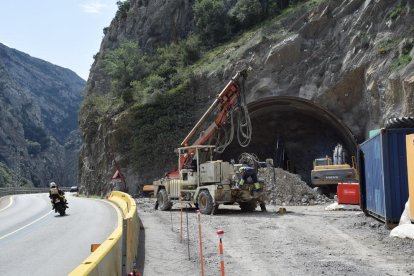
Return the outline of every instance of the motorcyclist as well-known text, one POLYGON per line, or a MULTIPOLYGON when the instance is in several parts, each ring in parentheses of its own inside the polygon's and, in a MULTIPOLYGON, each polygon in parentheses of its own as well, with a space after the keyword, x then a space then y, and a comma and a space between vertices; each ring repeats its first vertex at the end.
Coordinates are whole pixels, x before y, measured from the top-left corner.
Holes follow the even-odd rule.
POLYGON ((254 191, 259 191, 261 187, 261 186, 258 181, 257 176, 255 169, 246 165, 245 165, 239 168, 240 175, 241 173, 242 178, 239 183, 239 187, 241 188, 246 180, 247 180, 250 176, 254 184, 254 191))
POLYGON ((69 208, 67 205, 67 201, 65 197, 64 196, 64 191, 60 190, 55 182, 51 182, 50 185, 49 193, 49 197, 51 200, 52 206, 56 213, 58 211, 55 209, 55 205, 54 203, 57 198, 60 198, 65 204, 67 208, 69 208))

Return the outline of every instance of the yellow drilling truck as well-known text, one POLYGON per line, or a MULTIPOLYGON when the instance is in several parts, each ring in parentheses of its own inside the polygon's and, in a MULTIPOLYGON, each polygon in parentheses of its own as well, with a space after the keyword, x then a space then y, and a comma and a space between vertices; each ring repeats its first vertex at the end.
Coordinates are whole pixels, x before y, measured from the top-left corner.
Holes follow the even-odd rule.
POLYGON ((240 78, 244 81, 247 71, 240 71, 232 79, 218 95, 216 99, 195 126, 181 143, 181 147, 177 149, 178 157, 178 168, 165 174, 164 178, 154 181, 154 194, 157 198, 156 207, 163 211, 170 210, 174 203, 188 204, 196 206, 202 214, 215 214, 220 204, 231 204, 238 203, 242 211, 253 211, 259 204, 262 211, 266 211, 265 202, 265 190, 262 183, 261 189, 254 188, 252 183, 245 183, 242 188, 236 186, 241 179, 237 169, 242 165, 219 160, 213 160, 214 154, 223 151, 226 146, 230 144, 233 137, 232 132, 224 136, 228 137, 222 144, 209 145, 211 139, 216 135, 227 125, 234 131, 233 116, 237 115, 239 124, 237 132, 239 143, 243 146, 247 146, 251 138, 251 125, 243 93, 243 87, 239 82, 240 78), (202 126, 209 115, 216 111, 215 119, 200 135, 192 145, 188 145, 191 138, 202 126))

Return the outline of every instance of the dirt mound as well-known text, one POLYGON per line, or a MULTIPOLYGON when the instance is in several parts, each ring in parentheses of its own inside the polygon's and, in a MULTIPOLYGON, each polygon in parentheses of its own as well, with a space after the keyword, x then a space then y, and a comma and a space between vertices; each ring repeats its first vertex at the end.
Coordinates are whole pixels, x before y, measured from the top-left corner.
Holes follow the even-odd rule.
POLYGON ((261 178, 265 181, 267 194, 268 197, 267 204, 274 205, 313 205, 322 204, 332 201, 327 197, 320 194, 307 185, 299 176, 288 172, 279 168, 264 168, 259 170, 258 177, 261 178))

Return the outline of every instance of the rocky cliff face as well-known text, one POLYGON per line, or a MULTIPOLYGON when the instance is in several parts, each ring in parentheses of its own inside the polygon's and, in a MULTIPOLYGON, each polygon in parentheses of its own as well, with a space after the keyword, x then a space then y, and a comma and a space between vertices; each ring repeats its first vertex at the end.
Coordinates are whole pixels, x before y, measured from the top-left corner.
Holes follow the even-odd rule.
MULTIPOLYGON (((412 1, 368 0, 348 0, 343 1, 322 1, 312 9, 299 8, 240 38, 232 46, 224 47, 221 53, 208 60, 204 67, 195 69, 196 77, 192 88, 201 101, 201 110, 193 110, 193 114, 199 114, 206 109, 211 98, 223 87, 236 71, 246 67, 251 68, 246 85, 247 97, 253 125, 252 145, 246 149, 239 149, 235 144, 231 145, 222 157, 226 158, 235 157, 242 151, 255 152, 262 159, 277 155, 275 145, 283 144, 283 151, 290 164, 290 169, 298 173, 307 181, 313 158, 331 154, 336 143, 343 143, 351 156, 356 153, 356 145, 367 138, 369 130, 382 127, 386 118, 414 115, 414 64, 411 60, 414 56, 413 44, 414 34, 414 7, 412 1)), ((99 132, 98 139, 91 139, 83 145, 80 174, 82 183, 93 181, 104 183, 108 177, 107 169, 111 167, 107 152, 95 149, 105 147, 104 142, 115 138, 114 133, 125 141, 130 134, 127 127, 119 128, 115 122, 127 117, 127 112, 108 117, 99 124, 90 110, 82 110, 83 137, 92 137, 91 131, 99 132), (102 165, 98 172, 84 169, 98 164, 102 165), (87 127, 93 122, 96 126, 92 128, 87 127)), ((132 5, 132 10, 122 22, 113 22, 110 28, 111 33, 124 25, 122 36, 128 33, 129 37, 139 41, 159 41, 161 31, 171 31, 159 25, 163 19, 155 16, 148 18, 142 15, 143 7, 132 5), (141 20, 152 26, 160 26, 155 32, 140 33, 132 30, 134 26, 140 26, 141 20), (128 23, 135 20, 139 23, 128 23)), ((120 150, 116 158, 127 168, 130 185, 147 184, 151 177, 141 178, 144 172, 128 170, 128 156, 120 150)), ((103 83, 95 75, 101 69, 96 64, 90 76, 88 94, 103 93, 95 83, 103 83)), ((153 178, 160 176, 170 166, 157 162, 157 157, 149 155, 148 162, 159 169, 158 175, 153 174, 153 178)), ((166 9, 168 1, 155 1, 160 13, 178 10, 166 9)), ((104 51, 109 38, 107 34, 102 45, 104 51)), ((165 43, 172 40, 168 37, 163 37, 165 43)))
MULTIPOLYGON (((157 0, 153 1, 141 0, 130 0, 125 2, 129 3, 124 11, 119 10, 112 21, 110 26, 104 30, 105 35, 102 41, 99 54, 104 54, 107 50, 116 48, 124 41, 129 40, 136 41, 144 51, 151 52, 156 48, 172 42, 176 42, 185 37, 193 28, 192 20, 193 16, 192 8, 193 0, 157 0)), ((102 65, 98 58, 91 68, 90 75, 88 79, 86 91, 101 95, 109 92, 110 84, 110 80, 103 74, 102 65)))
POLYGON ((46 62, 0 44, 0 112, 1 116, 0 125, 0 161, 3 169, 0 173, 0 186, 17 185, 47 186, 51 179, 65 186, 77 183, 77 162, 79 153, 80 141, 78 126, 78 111, 83 97, 82 92, 85 82, 72 71, 46 62))

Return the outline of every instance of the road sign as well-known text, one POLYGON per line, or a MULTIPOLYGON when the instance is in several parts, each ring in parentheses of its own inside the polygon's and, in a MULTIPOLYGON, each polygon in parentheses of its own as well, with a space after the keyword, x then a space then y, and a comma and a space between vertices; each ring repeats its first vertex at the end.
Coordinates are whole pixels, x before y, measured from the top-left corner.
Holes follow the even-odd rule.
POLYGON ((118 168, 117 168, 111 179, 114 180, 123 180, 125 179, 123 175, 118 168))

